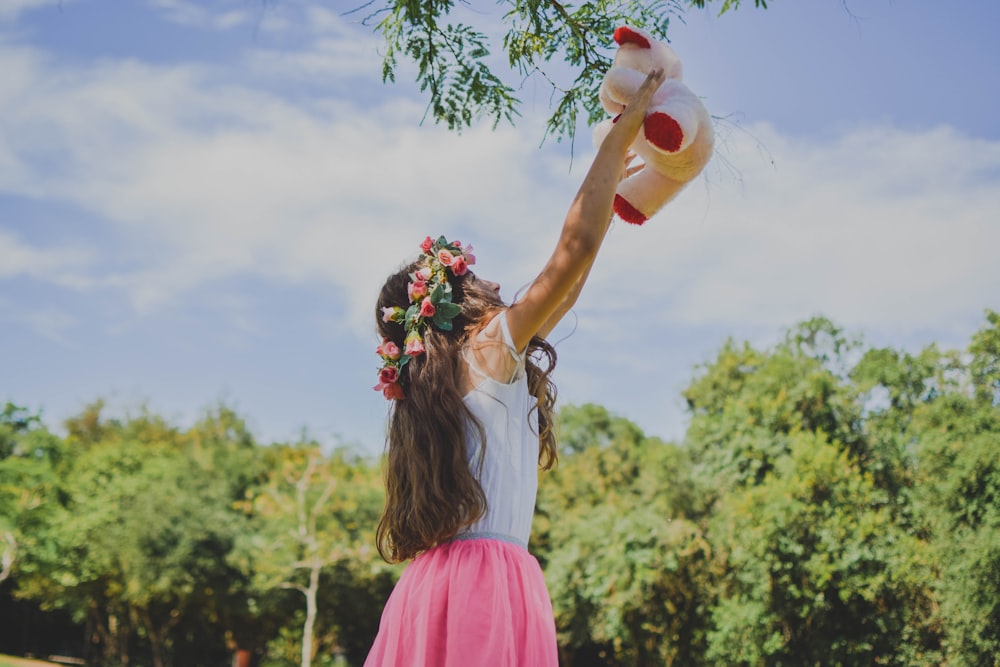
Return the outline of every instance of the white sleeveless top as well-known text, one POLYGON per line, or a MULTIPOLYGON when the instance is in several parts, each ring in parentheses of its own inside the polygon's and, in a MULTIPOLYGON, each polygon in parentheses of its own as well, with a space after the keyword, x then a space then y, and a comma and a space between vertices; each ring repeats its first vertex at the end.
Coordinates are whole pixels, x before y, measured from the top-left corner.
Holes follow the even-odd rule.
MULTIPOLYGON (((504 383, 490 377, 481 371, 469 357, 465 355, 475 386, 464 398, 466 404, 483 426, 486 443, 482 467, 477 476, 486 497, 487 511, 481 519, 459 534, 456 539, 487 537, 506 540, 527 547, 535 505, 538 483, 539 442, 535 398, 529 393, 525 365, 525 351, 519 352, 514 349, 504 311, 496 317, 507 349, 516 361, 516 367, 510 382, 504 383)), ((469 464, 475 475, 480 457, 481 443, 478 430, 470 424, 466 442, 469 464)))

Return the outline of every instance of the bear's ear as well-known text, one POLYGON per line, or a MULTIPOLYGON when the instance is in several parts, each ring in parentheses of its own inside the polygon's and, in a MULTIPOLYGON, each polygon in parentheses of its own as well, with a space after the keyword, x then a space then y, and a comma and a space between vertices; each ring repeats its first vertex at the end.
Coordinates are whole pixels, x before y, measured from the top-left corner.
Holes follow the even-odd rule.
POLYGON ((621 26, 615 30, 614 39, 620 46, 629 43, 641 48, 647 49, 651 48, 651 43, 645 36, 627 26, 621 26))

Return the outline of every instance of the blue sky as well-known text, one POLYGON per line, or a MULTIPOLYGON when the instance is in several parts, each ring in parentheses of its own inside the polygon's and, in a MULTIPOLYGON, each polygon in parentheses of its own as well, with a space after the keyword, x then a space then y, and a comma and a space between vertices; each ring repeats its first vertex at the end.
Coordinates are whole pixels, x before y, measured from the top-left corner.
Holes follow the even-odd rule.
MULTIPOLYGON (((4 0, 0 6, 0 322, 5 352, 0 372, 0 398, 41 411, 52 426, 101 397, 115 415, 148 407, 183 426, 220 400, 236 406, 262 440, 296 439, 303 430, 324 442, 352 444, 366 454, 380 451, 386 404, 372 388, 377 367, 371 310, 377 288, 425 235, 442 233, 476 245, 480 274, 500 282, 508 299, 541 268, 593 150, 582 127, 571 162, 569 144, 541 140, 550 96, 541 82, 529 82, 518 127, 477 125, 459 136, 420 121, 425 102, 401 70, 399 85, 381 85, 378 37, 345 13, 354 3, 301 0, 4 0)), ((601 403, 657 436, 679 438, 685 425, 680 391, 729 335, 767 346, 796 322, 821 313, 872 343, 916 350, 930 342, 962 348, 989 308, 1000 309, 1000 98, 998 92, 1000 4, 989 1, 945 4, 928 0, 816 0, 727 13, 692 11, 672 24, 672 44, 685 63, 685 80, 719 119, 716 157, 699 180, 642 229, 616 224, 571 321, 555 332, 560 358, 557 379, 563 401, 601 403)), ((500 15, 497 6, 484 2, 478 16, 500 15)))

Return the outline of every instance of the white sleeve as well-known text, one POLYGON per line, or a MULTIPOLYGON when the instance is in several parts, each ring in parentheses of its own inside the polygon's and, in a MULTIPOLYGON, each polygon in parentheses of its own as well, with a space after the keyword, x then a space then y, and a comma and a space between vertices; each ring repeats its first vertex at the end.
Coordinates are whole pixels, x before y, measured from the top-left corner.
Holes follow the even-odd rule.
POLYGON ((463 358, 473 372, 481 376, 490 378, 503 384, 508 384, 521 377, 526 361, 526 351, 518 352, 514 347, 513 342, 506 319, 506 309, 494 317, 475 337, 471 347, 463 349, 463 358))
POLYGON ((507 311, 505 308, 495 319, 499 320, 499 325, 504 344, 508 348, 515 359, 520 362, 524 361, 524 357, 527 348, 527 344, 524 350, 519 351, 515 348, 506 318, 507 311))

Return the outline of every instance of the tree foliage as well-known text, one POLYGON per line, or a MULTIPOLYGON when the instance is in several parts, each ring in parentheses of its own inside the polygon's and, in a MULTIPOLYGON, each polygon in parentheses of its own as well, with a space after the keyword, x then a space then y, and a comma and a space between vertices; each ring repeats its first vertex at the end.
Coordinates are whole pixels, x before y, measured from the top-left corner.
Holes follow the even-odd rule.
MULTIPOLYGON (((728 340, 686 387, 691 422, 682 443, 664 442, 598 405, 564 406, 559 415, 560 466, 541 480, 531 548, 545 570, 556 620, 563 666, 867 665, 997 667, 1000 642, 1000 314, 990 312, 963 352, 929 346, 919 352, 867 346, 822 317, 801 323, 770 349, 728 340)), ((398 570, 380 563, 372 545, 383 492, 375 464, 340 450, 325 453, 312 442, 259 444, 232 410, 218 406, 188 430, 147 411, 112 419, 98 402, 67 422, 65 437, 50 433, 39 415, 8 403, 0 416, 0 528, 16 545, 0 547, 7 579, 0 583, 0 651, 46 651, 79 656, 95 667, 150 665, 200 667, 227 663, 233 651, 255 653, 260 667, 362 665, 398 570)))
MULTIPOLYGON (((592 125, 605 116, 596 92, 614 54, 613 32, 623 23, 644 29, 665 40, 671 19, 681 17, 686 5, 703 8, 708 0, 590 0, 574 4, 556 0, 502 0, 494 5, 450 0, 371 0, 355 10, 385 38, 382 80, 395 81, 401 58, 414 64, 416 82, 428 98, 426 115, 456 131, 471 125, 474 119, 486 116, 495 125, 501 121, 513 122, 518 113, 520 91, 531 78, 541 78, 551 90, 554 110, 547 123, 547 134, 572 137, 581 117, 592 125), (494 56, 501 49, 504 57, 494 56)), ((739 0, 723 0, 720 14, 739 6, 739 0)), ((764 0, 754 0, 757 7, 766 7, 764 0)))
POLYGON ((782 342, 765 350, 731 339, 697 374, 684 393, 692 418, 681 446, 645 437, 639 428, 595 405, 562 409, 560 469, 541 487, 534 545, 546 567, 565 665, 996 665, 1000 649, 1000 529, 1000 407, 996 398, 1000 317, 991 311, 964 354, 930 346, 916 353, 867 346, 821 317, 793 327, 782 342))
POLYGON ((51 495, 56 481, 57 469, 63 458, 62 443, 43 428, 40 416, 8 402, 0 414, 0 584, 11 576, 21 553, 34 548, 38 528, 46 521, 48 509, 44 502, 46 497, 51 495))
MULTIPOLYGON (((280 635, 298 609, 285 590, 286 586, 309 591, 314 613, 317 598, 331 591, 334 566, 351 558, 368 563, 363 544, 370 544, 381 501, 377 478, 367 465, 321 454, 313 445, 260 447, 237 415, 224 406, 210 412, 193 428, 184 432, 145 410, 124 420, 105 418, 99 402, 68 422, 65 441, 51 434, 24 411, 8 406, 0 432, 1 524, 19 532, 18 557, 12 569, 16 597, 45 611, 65 610, 84 630, 88 641, 72 651, 96 665, 208 666, 227 662, 226 655, 239 649, 265 654, 269 642, 280 635), (307 460, 295 481, 304 481, 312 513, 305 524, 294 484, 289 503, 282 484, 307 460), (315 503, 314 489, 318 487, 323 503, 315 503)), ((384 598, 386 585, 372 586, 377 573, 367 564, 348 589, 372 595, 367 605, 378 608, 384 598)), ((298 641, 311 658, 315 653, 302 638, 313 636, 312 627, 298 641)), ((326 629, 335 628, 338 619, 326 618, 326 629)), ((371 619, 362 634, 373 633, 371 619)), ((355 618, 342 621, 354 628, 355 618)))
POLYGON ((687 664, 704 648, 705 604, 711 550, 699 526, 689 518, 700 514, 685 452, 656 438, 646 438, 637 426, 594 405, 563 408, 560 414, 560 438, 565 453, 559 467, 541 487, 533 541, 545 564, 565 664, 583 664, 599 659, 599 664, 687 664))
MULTIPOLYGON (((265 593, 282 589, 295 591, 301 594, 305 606, 300 635, 300 666, 311 667, 317 653, 316 631, 320 604, 321 576, 337 566, 370 559, 372 552, 371 542, 372 528, 377 522, 380 502, 379 479, 361 460, 351 460, 342 450, 329 457, 324 455, 315 443, 301 443, 295 446, 277 446, 267 451, 268 471, 264 483, 252 491, 244 505, 253 518, 238 555, 255 574, 257 588, 265 593)), ((329 628, 333 635, 327 642, 337 646, 336 628, 329 628)))

